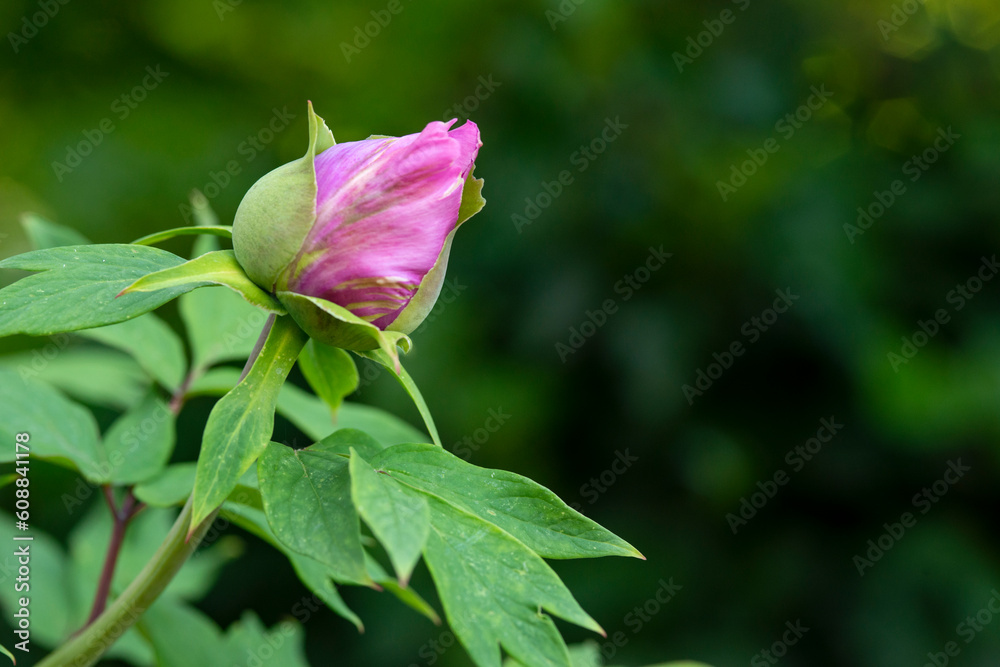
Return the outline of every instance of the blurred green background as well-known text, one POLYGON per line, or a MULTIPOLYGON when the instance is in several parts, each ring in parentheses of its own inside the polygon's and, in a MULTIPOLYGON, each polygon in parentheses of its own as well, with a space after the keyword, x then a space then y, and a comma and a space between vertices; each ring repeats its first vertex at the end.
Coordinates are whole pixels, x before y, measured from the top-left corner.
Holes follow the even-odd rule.
MULTIPOLYGON (((358 35, 389 2, 183 0, 68 2, 34 32, 25 27, 41 9, 36 1, 9 0, 0 6, 7 43, 0 70, 0 256, 28 250, 17 216, 34 210, 106 244, 185 224, 183 205, 193 187, 205 191, 225 225, 254 180, 305 150, 305 100, 311 100, 340 141, 417 132, 430 120, 471 117, 484 138, 476 173, 486 179, 487 208, 458 234, 449 269, 454 295, 418 334, 407 365, 423 389, 445 439, 478 465, 509 469, 532 477, 640 548, 649 561, 599 560, 554 563, 582 604, 612 635, 621 630, 628 641, 605 652, 615 665, 690 658, 720 666, 773 664, 762 654, 796 621, 810 629, 779 661, 782 665, 919 665, 954 640, 961 651, 951 665, 994 665, 1000 652, 1000 619, 970 634, 958 625, 984 608, 1000 581, 996 444, 1000 433, 1000 281, 970 282, 1000 247, 996 216, 1000 208, 1000 7, 988 0, 663 2, 401 0, 402 10, 364 42, 358 35), (831 416, 842 427, 808 462, 794 455, 831 416), (684 588, 645 621, 634 613, 671 580, 684 588), (880 538, 892 547, 860 575, 857 560, 880 538), (909 510, 917 520, 898 540, 882 535, 909 510), (639 269, 660 246, 673 256, 649 275, 639 269), (797 296, 784 314, 768 313, 778 289, 797 296), (957 460, 970 469, 954 483, 933 484, 957 460), (745 524, 736 524, 743 499, 762 505, 745 524), (493 409, 509 416, 494 434, 483 431, 493 409), (637 290, 621 287, 626 275, 645 280, 637 290), (552 197, 564 169, 573 180, 552 197), (935 501, 913 499, 927 487, 935 501), (595 315, 610 298, 612 315, 595 315), (943 309, 947 322, 927 325, 943 309)), ((345 589, 345 598, 367 623, 365 635, 327 611, 304 626, 312 665, 469 665, 461 649, 431 649, 444 632, 383 594, 345 589)), ((270 625, 285 617, 306 592, 281 556, 234 528, 246 553, 227 567, 200 607, 225 627, 249 607, 270 625)), ((64 538, 71 524, 57 496, 74 477, 51 468, 52 504, 35 506, 34 524, 64 538)), ((416 413, 391 378, 365 381, 357 399, 390 408, 418 424, 416 413)), ((212 404, 204 398, 186 411, 178 457, 195 457, 194 429, 212 404)), ((275 440, 303 441, 291 425, 279 420, 275 440)), ((45 341, 3 340, 10 350, 45 341)), ((187 253, 190 240, 163 246, 187 253)), ((175 303, 160 312, 177 324, 175 303)), ((426 570, 414 582, 430 592, 426 570)), ((561 625, 572 642, 586 636, 561 625)))

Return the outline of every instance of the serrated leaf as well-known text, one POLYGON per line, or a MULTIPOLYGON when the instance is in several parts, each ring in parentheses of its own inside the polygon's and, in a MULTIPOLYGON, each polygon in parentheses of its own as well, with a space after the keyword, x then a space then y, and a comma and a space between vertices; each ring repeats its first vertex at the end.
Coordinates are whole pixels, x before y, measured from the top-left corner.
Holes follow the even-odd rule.
POLYGON ((190 495, 193 490, 196 472, 196 463, 179 463, 167 467, 154 477, 139 483, 133 488, 133 492, 137 499, 152 507, 169 507, 182 505, 190 495))
POLYGON ((302 582, 310 590, 333 611, 355 625, 360 630, 364 629, 359 617, 347 607, 332 581, 330 569, 319 562, 288 549, 274 534, 263 511, 249 506, 239 506, 227 501, 219 515, 252 533, 273 546, 287 557, 302 582))
POLYGON ((359 384, 359 375, 353 360, 347 352, 342 349, 326 345, 315 340, 310 340, 299 360, 300 367, 309 384, 318 396, 325 401, 329 408, 335 413, 341 405, 345 397, 354 392, 359 384))
POLYGON ((156 293, 166 290, 182 290, 177 294, 212 285, 221 285, 229 288, 241 296, 250 304, 279 315, 287 314, 284 307, 273 297, 252 282, 236 259, 233 250, 220 250, 203 255, 179 265, 146 275, 127 286, 122 291, 123 295, 139 293, 156 293))
POLYGON ((205 427, 201 452, 198 459, 197 475, 194 491, 192 526, 196 526, 224 501, 236 486, 240 478, 267 447, 273 430, 275 408, 279 392, 306 341, 305 336, 290 317, 276 318, 260 354, 245 379, 215 405, 205 427))
POLYGON ((179 300, 180 313, 185 325, 192 348, 193 366, 197 368, 207 368, 220 362, 247 359, 252 350, 258 335, 267 318, 265 311, 252 305, 229 289, 220 286, 203 288, 182 295, 179 300))
POLYGON ((105 480, 118 485, 130 485, 153 478, 165 468, 175 445, 175 418, 166 403, 157 397, 155 393, 150 393, 143 402, 114 422, 105 435, 103 443, 104 456, 107 462, 109 472, 105 480))
POLYGON ((179 236, 206 235, 231 239, 232 237, 232 226, 225 226, 218 225, 214 226, 192 226, 175 228, 158 232, 141 237, 131 242, 136 245, 153 245, 179 236))
POLYGON ((502 646, 512 657, 537 667, 570 667, 568 651, 553 621, 543 610, 580 626, 603 634, 601 628, 579 605, 558 577, 540 557, 520 542, 493 524, 428 495, 431 512, 431 528, 424 554, 453 631, 479 667, 500 667, 502 646))
POLYGON ((52 386, 77 400, 104 407, 125 410, 135 405, 146 393, 150 385, 150 377, 131 357, 118 351, 96 346, 79 348, 65 348, 49 359, 39 350, 10 355, 0 356, 0 369, 16 372, 22 379, 36 379, 52 386))
POLYGON ((541 556, 547 558, 588 558, 616 555, 642 558, 641 554, 625 541, 568 506, 551 491, 527 478, 510 472, 477 467, 440 448, 424 444, 403 444, 388 448, 370 461, 375 469, 386 471, 393 479, 497 525, 541 556))
POLYGON ((354 503, 360 515, 386 550, 402 585, 406 585, 425 545, 430 529, 430 514, 427 501, 422 497, 406 493, 397 483, 374 469, 352 448, 350 463, 351 490, 354 503))
POLYGON ((15 334, 44 335, 110 325, 131 319, 150 311, 180 295, 184 290, 180 288, 170 288, 151 293, 138 293, 118 296, 121 291, 145 275, 180 265, 184 260, 168 252, 156 248, 117 244, 61 247, 30 252, 0 261, 0 268, 17 269, 41 272, 23 278, 0 290, 0 337, 15 334))
POLYGON ((364 565, 364 552, 361 541, 359 516, 352 502, 347 458, 332 451, 329 444, 322 442, 301 451, 272 442, 261 456, 258 468, 261 492, 269 524, 280 541, 295 552, 314 558, 330 568, 336 579, 361 584, 371 583, 364 565))
POLYGON ((74 229, 50 221, 34 213, 24 213, 21 218, 21 223, 33 248, 39 250, 60 247, 91 244, 90 240, 74 229))
POLYGON ((169 391, 175 391, 182 383, 187 369, 187 361, 182 341, 174 331, 162 320, 154 314, 148 313, 141 317, 109 326, 80 331, 79 335, 130 354, 147 373, 169 391))
MULTIPOLYGON (((323 400, 287 382, 280 392, 277 406, 278 412, 314 441, 322 440, 338 429, 357 429, 368 433, 384 446, 403 443, 426 442, 429 437, 394 415, 376 407, 350 402, 343 402, 335 420, 328 407, 323 400)), ((187 396, 214 395, 224 394, 232 388, 239 376, 239 371, 233 368, 214 368, 192 384, 187 396)))
POLYGON ((389 370, 405 389, 417 408, 434 443, 442 448, 441 440, 428 407, 419 389, 407 371, 402 366, 397 359, 391 357, 381 350, 359 353, 378 363, 389 370))
MULTIPOLYGON (((98 427, 91 412, 71 401, 50 386, 34 380, 23 380, 10 371, 0 370, 0 438, 4 442, 13 443, 18 432, 30 433, 30 449, 32 458, 50 459, 62 465, 69 465, 79 470, 90 480, 100 479, 101 462, 98 427)), ((15 447, 0 448, 0 462, 15 461, 15 447)))

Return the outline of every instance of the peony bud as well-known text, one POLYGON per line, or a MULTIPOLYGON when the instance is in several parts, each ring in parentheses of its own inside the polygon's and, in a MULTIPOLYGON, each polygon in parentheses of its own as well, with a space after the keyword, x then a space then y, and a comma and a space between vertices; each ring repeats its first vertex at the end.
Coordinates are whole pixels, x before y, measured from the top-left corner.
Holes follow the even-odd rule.
POLYGON ((431 311, 441 291, 453 236, 459 226, 483 207, 482 180, 471 177, 481 140, 477 126, 470 121, 453 130, 450 123, 430 122, 422 132, 401 137, 376 137, 337 145, 323 120, 314 114, 309 104, 310 141, 306 156, 266 174, 246 193, 234 219, 233 240, 236 257, 253 281, 276 296, 307 334, 330 345, 361 351, 382 347, 395 356, 395 342, 410 343, 405 335, 415 329, 431 311))

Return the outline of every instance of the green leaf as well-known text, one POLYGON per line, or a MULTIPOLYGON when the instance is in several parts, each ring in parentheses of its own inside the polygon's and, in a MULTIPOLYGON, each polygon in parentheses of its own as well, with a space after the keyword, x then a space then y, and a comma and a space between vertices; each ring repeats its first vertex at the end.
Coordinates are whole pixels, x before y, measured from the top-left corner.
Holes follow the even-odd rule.
MULTIPOLYGON (((302 626, 289 620, 283 621, 268 631, 255 614, 248 611, 242 615, 241 620, 230 626, 226 638, 227 661, 218 665, 252 665, 279 667, 309 667, 304 655, 303 648, 304 638, 302 626)), ((189 661, 186 665, 213 665, 217 663, 197 662, 189 661)))
POLYGON ((267 318, 266 312, 250 304, 228 289, 221 287, 210 287, 190 292, 181 296, 179 300, 180 313, 187 330, 192 349, 194 368, 206 368, 223 361, 246 360, 252 351, 258 335, 267 318))
POLYGON ((163 241, 179 236, 202 235, 208 235, 232 239, 232 226, 216 226, 192 226, 176 228, 162 231, 147 235, 133 241, 132 244, 139 245, 154 245, 163 241))
POLYGON ((357 615, 347 607, 333 583, 329 568, 317 561, 297 553, 289 549, 275 537, 263 511, 249 506, 236 506, 228 500, 219 515, 254 534, 283 553, 289 560, 300 579, 312 592, 332 610, 355 625, 362 632, 363 626, 357 615))
POLYGON ((211 619, 196 609, 167 595, 157 600, 139 620, 137 626, 142 634, 147 637, 155 653, 157 667, 189 667, 193 665, 234 665, 227 645, 218 628, 211 619))
POLYGON ((74 229, 50 221, 34 213, 24 213, 21 218, 21 223, 33 248, 39 250, 59 247, 91 244, 91 241, 74 229))
POLYGON ((425 444, 403 444, 388 448, 370 460, 374 469, 384 471, 395 480, 497 525, 544 558, 584 558, 608 556, 643 557, 634 547, 568 506, 551 491, 527 478, 510 472, 481 468, 468 463, 440 448, 425 444))
POLYGON ((553 621, 543 610, 580 626, 604 634, 599 625, 585 613, 557 576, 539 556, 495 525, 428 496, 431 512, 431 529, 424 555, 453 630, 476 664, 482 667, 500 667, 501 646, 513 657, 534 667, 570 667, 567 649, 553 621))
POLYGON ((350 465, 351 493, 358 511, 375 536, 385 548, 402 585, 406 585, 426 543, 430 528, 430 515, 427 501, 422 497, 406 493, 397 483, 375 470, 358 455, 352 447, 350 465))
MULTIPOLYGON (((392 414, 375 407, 345 401, 338 412, 335 422, 330 410, 323 400, 287 382, 279 394, 277 411, 314 441, 322 440, 336 430, 344 428, 358 429, 367 433, 385 446, 402 443, 425 442, 429 437, 392 414)), ((215 368, 194 382, 188 393, 189 397, 204 395, 221 395, 230 390, 238 380, 239 371, 233 368, 215 368)))
POLYGON ((149 377, 129 355, 95 345, 82 348, 65 348, 50 359, 39 350, 10 355, 0 356, 0 369, 16 372, 19 377, 26 380, 34 378, 50 385, 76 399, 90 404, 124 410, 135 405, 146 393, 150 385, 149 377))
POLYGON ((201 452, 199 456, 194 494, 192 526, 197 526, 232 492, 241 477, 267 447, 273 430, 275 408, 279 392, 306 341, 304 334, 289 317, 276 318, 260 354, 245 379, 215 405, 205 427, 201 452))
POLYGON ((352 500, 347 458, 330 450, 336 447, 328 440, 302 450, 297 450, 272 442, 261 457, 258 468, 262 497, 269 524, 279 540, 295 552, 314 558, 330 568, 337 580, 366 585, 371 582, 366 570, 360 532, 360 521, 352 500))
POLYGON ((165 468, 175 445, 175 417, 166 403, 157 397, 155 393, 150 393, 140 405, 126 413, 112 425, 105 435, 103 445, 104 455, 108 463, 109 474, 105 480, 120 485, 130 485, 153 478, 165 468))
POLYGON ((326 345, 312 339, 307 345, 299 360, 300 368, 312 388, 334 413, 338 410, 344 399, 359 387, 359 375, 353 360, 347 352, 342 349, 326 345))
POLYGON ((147 274, 170 268, 183 263, 181 258, 160 249, 133 245, 91 245, 64 247, 30 252, 0 261, 0 268, 17 269, 42 272, 23 278, 0 290, 0 337, 15 334, 42 335, 105 326, 134 318, 158 307, 183 293, 184 289, 175 287, 148 294, 140 293, 118 296, 122 290, 147 274))
POLYGON ((187 361, 182 342, 178 335, 162 320, 151 313, 142 317, 105 327, 81 331, 79 335, 130 354, 148 374, 169 391, 174 391, 182 384, 187 368, 187 361))
MULTIPOLYGON (((16 433, 26 432, 30 434, 30 450, 32 458, 51 459, 55 462, 77 468, 90 480, 100 479, 99 437, 97 424, 90 412, 47 385, 34 380, 23 380, 10 371, 2 370, 0 374, 0 441, 14 444, 16 433)), ((0 449, 0 462, 15 461, 15 447, 11 445, 0 449)))
POLYGON ((133 492, 137 499, 150 506, 163 508, 182 505, 190 495, 193 489, 196 475, 196 463, 181 463, 168 466, 157 475, 134 486, 133 492))
POLYGON ((162 290, 178 290, 182 293, 210 285, 222 285, 231 289, 242 296, 250 304, 279 315, 287 314, 280 303, 250 280, 236 259, 233 250, 221 250, 208 253, 177 266, 172 267, 144 276, 122 290, 123 294, 158 292, 162 290))
POLYGON ((442 448, 441 440, 429 409, 418 388, 406 370, 401 365, 398 360, 387 355, 381 350, 361 353, 389 370, 405 389, 415 404, 435 444, 442 448))
POLYGON ((12 660, 12 664, 16 664, 16 660, 11 652, 4 646, 0 644, 0 653, 12 660))

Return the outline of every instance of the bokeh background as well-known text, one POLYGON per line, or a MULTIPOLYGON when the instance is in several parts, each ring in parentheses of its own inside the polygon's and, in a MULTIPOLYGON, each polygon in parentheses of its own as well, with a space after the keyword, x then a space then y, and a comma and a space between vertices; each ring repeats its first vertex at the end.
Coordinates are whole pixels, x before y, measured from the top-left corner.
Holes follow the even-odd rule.
MULTIPOLYGON (((762 654, 797 621, 809 631, 779 659, 782 665, 921 665, 952 640, 962 649, 950 665, 994 665, 1000 652, 1000 619, 983 612, 972 635, 958 625, 983 610, 1000 581, 997 444, 1000 433, 1000 286, 988 264, 1000 247, 996 217, 1000 209, 1000 7, 988 0, 708 2, 577 0, 411 0, 366 42, 356 38, 388 2, 185 0, 67 2, 34 33, 25 27, 41 9, 35 0, 10 0, 0 5, 0 22, 6 35, 0 72, 0 256, 28 249, 17 216, 30 209, 77 229, 96 242, 119 242, 186 223, 183 205, 193 187, 206 192, 224 224, 229 223, 244 192, 260 176, 304 151, 306 100, 312 100, 340 141, 419 131, 430 120, 467 116, 480 125, 484 142, 476 173, 486 179, 487 208, 458 234, 450 266, 454 295, 416 336, 409 363, 449 444, 472 438, 471 462, 528 474, 640 548, 648 561, 605 559, 554 564, 581 602, 609 632, 624 631, 626 645, 605 651, 612 664, 633 665, 691 657, 718 666, 772 664, 762 654), (843 427, 806 462, 787 457, 831 418, 843 427), (645 621, 630 617, 672 579, 682 590, 645 621), (70 153, 108 117, 114 127, 77 163, 70 153), (730 518, 764 486, 774 491, 743 525, 730 518), (879 538, 891 548, 860 575, 858 561, 879 538), (917 521, 897 539, 882 536, 908 510, 917 521), (673 254, 657 271, 642 273, 652 247, 673 254), (954 483, 933 484, 958 460, 970 469, 954 483), (942 308, 948 319, 930 336, 913 335, 942 308), (793 294, 792 307, 772 318, 777 289, 793 294), (556 197, 542 196, 565 169, 573 179, 556 197), (496 432, 484 435, 491 409, 510 415, 496 432), (743 353, 721 367, 710 367, 738 342, 743 353), (648 279, 626 299, 623 278, 648 279), (138 94, 150 67, 166 74, 138 94), (611 299, 613 314, 589 318, 611 299), (873 217, 858 227, 859 206, 873 217), (913 499, 927 488, 935 502, 913 499)), ((390 598, 367 590, 345 590, 345 599, 365 619, 366 634, 326 611, 304 627, 312 665, 469 665, 461 649, 428 649, 444 632, 390 598)), ((234 527, 243 555, 226 566, 200 607, 225 628, 249 607, 272 625, 306 593, 282 557, 234 527)), ((35 503, 35 524, 64 539, 72 524, 56 497, 74 476, 46 467, 51 504, 35 503)), ((416 412, 390 377, 366 380, 356 399, 393 409, 418 424, 416 412)), ((194 427, 212 405, 204 398, 186 413, 178 457, 194 459, 194 427)), ((279 420, 276 439, 302 440, 290 424, 279 420)), ((39 341, 10 339, 5 349, 25 349, 39 341)), ((425 570, 414 584, 431 592, 425 570)), ((173 303, 160 312, 177 325, 173 303)), ((587 636, 563 625, 571 642, 587 636)), ((186 253, 189 240, 166 248, 186 253)))

